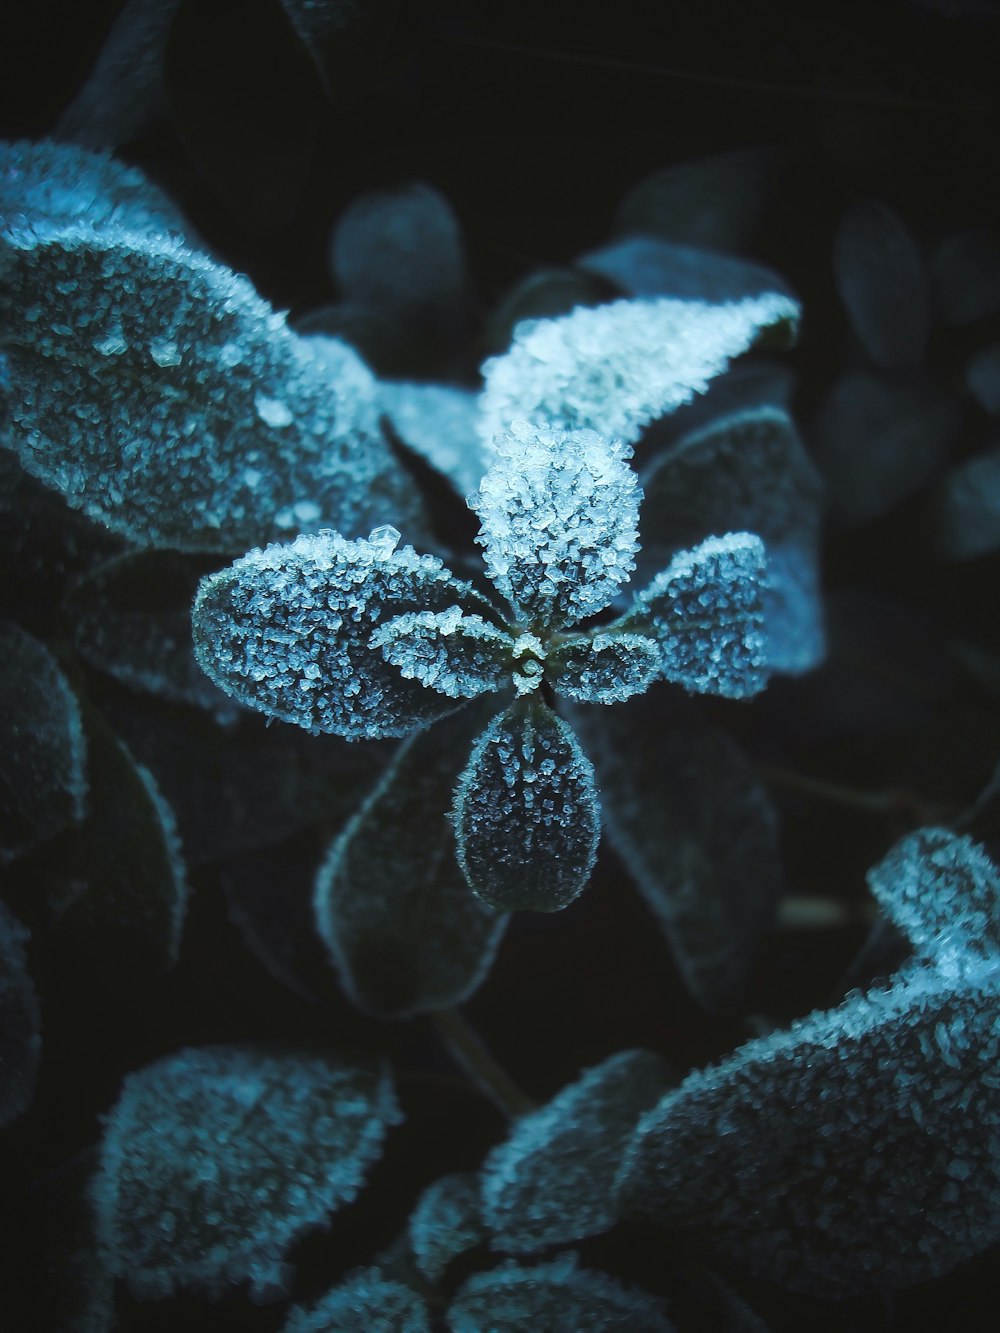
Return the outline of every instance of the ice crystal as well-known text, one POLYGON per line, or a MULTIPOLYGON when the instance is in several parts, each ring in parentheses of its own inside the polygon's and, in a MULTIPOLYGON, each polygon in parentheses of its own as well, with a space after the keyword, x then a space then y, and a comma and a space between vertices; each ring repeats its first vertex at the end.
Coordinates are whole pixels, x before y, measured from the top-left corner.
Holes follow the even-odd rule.
POLYGON ((560 694, 572 700, 608 704, 622 702, 633 695, 643 693, 660 672, 660 653, 655 641, 640 634, 623 632, 619 633, 601 633, 569 639, 561 643, 549 656, 550 672, 560 694))
POLYGON ((376 630, 369 641, 370 647, 381 649, 385 660, 397 668, 402 676, 453 698, 472 698, 484 692, 501 688, 507 674, 504 669, 512 649, 511 636, 477 615, 464 615, 460 607, 454 605, 441 612, 419 611, 396 616, 376 630))

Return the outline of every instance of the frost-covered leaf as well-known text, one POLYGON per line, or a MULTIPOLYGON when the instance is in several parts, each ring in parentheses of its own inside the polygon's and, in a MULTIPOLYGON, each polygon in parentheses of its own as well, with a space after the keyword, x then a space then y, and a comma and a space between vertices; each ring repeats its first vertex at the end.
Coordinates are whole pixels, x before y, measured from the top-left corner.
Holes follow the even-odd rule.
POLYGON ((825 650, 818 568, 821 516, 821 484, 788 413, 778 406, 761 405, 721 416, 682 436, 654 458, 641 477, 644 494, 641 528, 642 539, 636 578, 651 578, 678 550, 692 546, 719 531, 739 529, 759 535, 765 546, 768 568, 762 589, 766 661, 772 669, 798 673, 815 666, 825 650))
POLYGON ((665 935, 685 983, 702 1004, 713 1010, 731 1008, 746 984, 760 939, 770 925, 781 884, 780 852, 776 814, 748 762, 725 734, 710 727, 686 699, 640 696, 612 709, 574 709, 573 720, 595 762, 607 835, 636 882, 665 935))
POLYGON ((896 384, 865 372, 848 373, 833 385, 819 406, 810 434, 813 457, 825 481, 829 507, 834 517, 846 524, 864 523, 881 516, 920 489, 939 470, 958 439, 964 421, 960 398, 932 382, 896 384))
POLYGON ((57 133, 61 139, 70 140, 90 148, 113 147, 137 138, 151 128, 164 109, 163 62, 168 34, 180 0, 127 0, 116 17, 85 83, 58 122, 57 133))
POLYGON ((600 831, 600 811, 592 767, 569 726, 536 697, 528 695, 497 716, 478 739, 456 789, 453 811, 458 861, 472 889, 489 904, 503 910, 554 911, 566 906, 583 891, 594 865, 600 831))
POLYGON ((683 245, 705 246, 739 252, 751 238, 766 207, 771 181, 779 164, 777 150, 768 146, 752 147, 678 163, 654 171, 631 187, 619 204, 613 224, 616 233, 659 237, 683 245))
POLYGON ((797 323, 800 306, 788 296, 770 293, 724 306, 668 299, 622 300, 590 309, 578 308, 563 318, 525 322, 517 327, 510 351, 483 364, 482 431, 486 439, 518 418, 564 430, 591 428, 633 444, 646 425, 705 391, 711 379, 725 370, 730 360, 749 349, 762 330, 782 322, 797 323))
POLYGON ((926 521, 929 540, 936 554, 948 561, 973 560, 1000 550, 1000 447, 994 446, 971 456, 952 468, 927 499, 926 521))
POLYGON ((1000 342, 994 342, 979 350, 966 366, 965 377, 967 387, 984 411, 993 416, 1000 416, 1000 342))
POLYGON ((693 549, 679 553, 634 600, 628 611, 611 629, 636 630, 658 644, 662 676, 694 692, 741 698, 759 692, 767 682, 761 591, 765 576, 765 549, 759 537, 746 532, 708 538, 693 549))
POLYGON ((619 1328, 634 1333, 672 1333, 674 1328, 661 1301, 640 1290, 626 1287, 604 1273, 580 1268, 572 1254, 564 1254, 547 1263, 525 1266, 512 1262, 472 1276, 458 1290, 446 1316, 451 1333, 484 1333, 485 1328, 501 1333, 579 1333, 600 1333, 619 1328))
POLYGON ((339 219, 330 241, 330 268, 346 299, 387 313, 411 327, 446 327, 456 321, 465 281, 465 263, 459 223, 445 196, 424 182, 411 182, 393 189, 372 191, 355 198, 339 219))
POLYGON ((659 648, 653 640, 640 634, 599 632, 591 636, 581 636, 564 640, 546 656, 546 673, 560 696, 583 702, 612 704, 644 692, 659 675, 661 668, 659 648))
POLYGON ((368 1168, 379 1156, 386 1129, 401 1120, 388 1072, 368 1063, 325 1055, 235 1045, 182 1050, 127 1076, 118 1102, 107 1118, 100 1169, 94 1185, 99 1240, 105 1264, 141 1299, 158 1299, 186 1289, 220 1299, 236 1283, 247 1281, 258 1299, 283 1293, 288 1270, 283 1258, 294 1240, 324 1224, 329 1214, 358 1195, 368 1168))
POLYGON ((39 641, 12 622, 0 621, 0 866, 29 851, 83 818, 87 800, 86 747, 79 705, 73 691, 52 653, 39 641))
POLYGON ((567 315, 577 307, 598 305, 606 302, 612 294, 606 281, 579 269, 546 267, 532 271, 516 282, 502 298, 486 322, 483 337, 484 349, 491 354, 501 354, 509 348, 516 328, 523 321, 567 315))
POLYGON ((452 792, 482 718, 478 709, 443 720, 407 740, 369 797, 333 845, 316 881, 315 905, 317 924, 350 999, 364 1010, 384 1018, 399 1018, 463 1002, 486 977, 507 921, 472 894, 456 860, 454 832, 448 814, 452 792))
POLYGON ((491 455, 481 442, 478 432, 478 399, 472 392, 446 385, 412 383, 400 381, 382 383, 379 387, 382 409, 402 443, 447 478, 457 493, 463 498, 478 486, 491 461, 491 455))
POLYGON ((661 1057, 647 1051, 629 1049, 588 1070, 543 1107, 516 1119, 507 1141, 490 1151, 482 1167, 482 1218, 493 1233, 493 1247, 515 1253, 524 1253, 601 1233, 617 1222, 617 1200, 613 1189, 623 1153, 641 1113, 651 1108, 675 1082, 661 1057))
POLYGON ((502 688, 511 672, 512 639, 510 634, 475 614, 465 614, 455 604, 446 611, 426 611, 406 612, 383 623, 372 634, 369 641, 370 648, 380 650, 386 662, 395 667, 403 677, 451 698, 467 699, 502 688))
POLYGON ((309 1308, 293 1307, 288 1319, 282 1326, 281 1333, 431 1333, 430 1313, 422 1296, 402 1283, 385 1277, 377 1268, 358 1270, 309 1308))
POLYGON ((201 577, 219 564, 172 552, 129 552, 100 565, 74 583, 64 601, 71 620, 73 640, 80 655, 93 666, 133 688, 176 702, 190 703, 230 717, 234 711, 231 700, 209 681, 195 659, 191 636, 191 606, 201 577))
POLYGON ((881 202, 869 200, 852 205, 841 221, 834 240, 833 265, 836 287, 857 336, 873 364, 888 370, 914 369, 923 361, 930 329, 930 290, 927 270, 921 250, 907 227, 893 210, 881 202))
POLYGON ((385 526, 352 543, 332 531, 249 553, 229 568, 203 581, 193 611, 195 649, 199 662, 216 684, 244 704, 311 730, 335 733, 352 739, 398 736, 452 708, 441 694, 403 676, 370 641, 374 631, 391 618, 412 611, 445 611, 453 607, 494 616, 491 606, 467 584, 458 581, 435 557, 417 555, 409 545, 397 550, 398 531, 385 526))
POLYGON ((977 228, 952 235, 941 243, 933 256, 932 269, 937 307, 944 321, 951 325, 967 324, 1000 313, 1000 231, 988 228, 977 228))
POLYGON ((954 986, 932 970, 920 968, 888 989, 853 995, 833 1011, 815 1013, 784 1030, 747 1044, 713 1068, 695 1072, 642 1119, 626 1157, 621 1183, 623 1213, 651 1217, 669 1228, 690 1227, 699 1249, 794 1290, 822 1297, 842 1298, 866 1291, 888 1290, 941 1275, 1000 1239, 1000 1169, 994 1149, 1000 1118, 1000 1003, 995 962, 972 969, 954 986))
POLYGON ((452 1259, 484 1242, 487 1235, 481 1215, 479 1176, 470 1171, 442 1176, 424 1190, 409 1220, 408 1229, 410 1245, 420 1273, 431 1283, 438 1283, 452 1259))
POLYGON ((405 522, 419 502, 379 433, 375 380, 347 345, 328 339, 301 339, 241 278, 168 237, 78 223, 0 230, 0 293, 13 327, 6 349, 11 375, 10 430, 5 440, 29 472, 61 492, 70 504, 140 545, 231 552, 274 537, 331 526, 352 534, 388 516, 405 522))
POLYGON ((679 300, 715 303, 734 302, 771 293, 792 295, 785 281, 771 269, 746 260, 687 245, 679 245, 645 235, 627 237, 583 256, 577 261, 584 270, 595 273, 612 283, 629 297, 668 297, 679 300))
POLYGON ((41 1017, 38 997, 30 974, 24 945, 29 933, 0 901, 0 1127, 8 1125, 27 1110, 33 1100, 41 1053, 41 1017))
POLYGON ((982 848, 971 839, 940 828, 923 828, 903 838, 881 862, 868 873, 868 885, 891 920, 909 937, 919 955, 934 962, 940 971, 956 970, 1000 952, 1000 875, 982 848))
POLYGON ((470 503, 482 523, 478 543, 483 547, 486 566, 494 585, 533 629, 573 624, 605 608, 634 569, 640 492, 629 462, 631 449, 617 441, 607 441, 594 430, 558 431, 516 420, 494 437, 495 458, 470 503))

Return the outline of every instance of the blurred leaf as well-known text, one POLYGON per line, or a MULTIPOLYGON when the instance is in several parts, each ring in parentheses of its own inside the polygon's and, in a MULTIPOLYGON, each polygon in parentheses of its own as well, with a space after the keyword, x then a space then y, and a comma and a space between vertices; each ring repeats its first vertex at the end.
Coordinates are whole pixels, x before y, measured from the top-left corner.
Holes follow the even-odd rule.
POLYGON ((463 498, 477 488, 491 460, 478 435, 478 399, 473 392, 446 385, 399 382, 387 382, 380 385, 382 409, 401 442, 448 479, 458 496, 463 498))
POLYGON ((26 1111, 33 1100, 41 1054, 41 1015, 38 997, 29 971, 25 948, 28 932, 0 901, 0 1127, 6 1127, 26 1111))
POLYGON ((409 1220, 408 1228, 410 1245, 420 1273, 433 1285, 439 1282, 453 1259, 482 1243, 487 1235, 481 1215, 479 1176, 471 1171, 442 1176, 424 1190, 409 1220))
POLYGON ((1000 341, 988 345, 977 352, 967 365, 965 373, 966 384, 970 392, 985 412, 993 416, 1000 416, 1000 341))
POLYGON ((451 795, 483 716, 481 709, 468 709, 418 732, 403 744, 376 787, 333 845, 317 879, 315 903, 318 925, 348 995, 360 1008, 381 1018, 401 1018, 464 1002, 485 979, 506 924, 506 917, 491 910, 471 892, 455 858, 454 831, 447 816, 451 795))
POLYGON ((934 553, 947 561, 973 560, 1000 550, 1000 447, 994 446, 973 455, 954 466, 928 496, 925 508, 925 521, 928 540, 934 553))
POLYGON ((370 1166, 379 1158, 386 1130, 401 1119, 388 1070, 369 1063, 328 1055, 229 1044, 182 1050, 126 1076, 118 1102, 107 1117, 99 1172, 93 1187, 102 1259, 139 1300, 158 1300, 183 1289, 221 1300, 235 1283, 248 1282, 255 1300, 269 1300, 285 1293, 290 1270, 284 1256, 298 1237, 323 1225, 330 1213, 357 1197, 370 1166))
POLYGON ((634 297, 665 297, 716 304, 776 293, 792 296, 788 285, 778 274, 763 266, 708 250, 669 243, 646 235, 623 239, 580 257, 576 262, 586 271, 595 273, 613 283, 626 295, 634 297))
POLYGON ((11 622, 0 621, 0 840, 0 866, 12 861, 83 819, 87 805, 88 778, 85 736, 79 704, 57 661, 43 644, 11 622))
POLYGON ((978 228, 954 234, 942 241, 933 256, 932 269, 937 309, 947 325, 964 325, 1000 313, 1000 232, 994 229, 978 228))
POLYGON ((598 277, 574 268, 553 268, 548 267, 533 270, 513 284, 500 299, 486 322, 483 338, 485 354, 498 355, 508 350, 512 343, 515 329, 522 321, 566 315, 579 306, 591 307, 606 302, 609 297, 609 285, 598 277))

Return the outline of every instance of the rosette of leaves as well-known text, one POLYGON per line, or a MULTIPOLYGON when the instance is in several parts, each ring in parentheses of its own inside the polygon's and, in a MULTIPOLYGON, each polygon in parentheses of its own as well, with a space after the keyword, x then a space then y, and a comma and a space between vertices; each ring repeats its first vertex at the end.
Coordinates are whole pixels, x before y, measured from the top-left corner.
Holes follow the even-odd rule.
MULTIPOLYGON (((600 618, 633 568, 640 492, 626 446, 587 430, 565 432, 517 423, 496 438, 494 460, 470 504, 479 517, 487 571, 501 600, 491 600, 443 567, 438 559, 398 545, 399 533, 386 527, 352 543, 333 531, 256 551, 202 582, 193 612, 196 653, 214 682, 245 704, 317 732, 367 739, 418 733, 329 855, 317 892, 318 923, 350 992, 366 1007, 384 1014, 410 1013, 446 1001, 423 984, 403 994, 371 981, 380 928, 356 929, 360 902, 387 923, 395 913, 414 914, 409 951, 460 910, 469 917, 467 885, 488 909, 555 911, 575 899, 589 879, 599 841, 600 813, 594 770, 569 724, 554 709, 556 698, 601 705, 620 703, 666 679, 695 692, 743 699, 764 687, 760 589, 765 550, 752 533, 728 533, 678 554, 616 619, 600 618), (472 736, 468 762, 459 759, 464 723, 447 715, 498 695, 492 719, 472 736), (408 871, 401 825, 431 844, 408 871)), ((482 919, 473 933, 452 929, 467 957, 465 994, 495 943, 496 929, 482 919)), ((387 971, 399 982, 401 961, 387 971)))

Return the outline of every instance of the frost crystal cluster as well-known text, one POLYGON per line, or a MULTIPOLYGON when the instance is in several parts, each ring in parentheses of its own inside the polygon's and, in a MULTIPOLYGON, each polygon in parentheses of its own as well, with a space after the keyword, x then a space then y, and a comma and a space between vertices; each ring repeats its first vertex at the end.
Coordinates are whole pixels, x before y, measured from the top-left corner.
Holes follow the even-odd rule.
POLYGON ((285 720, 352 738, 401 736, 483 694, 499 694, 500 710, 472 746, 471 758, 456 782, 452 814, 458 863, 473 890, 494 907, 554 910, 574 899, 589 878, 599 838, 599 807, 593 769, 570 726, 552 711, 554 694, 589 703, 619 703, 662 677, 699 692, 741 697, 759 691, 765 681, 760 602, 764 555, 761 539, 746 532, 714 537, 677 556, 621 617, 591 626, 582 623, 607 610, 634 568, 640 492, 626 443, 606 440, 591 428, 566 431, 517 421, 496 437, 493 461, 469 505, 479 515, 487 571, 504 604, 495 604, 430 557, 398 545, 399 533, 387 527, 352 542, 331 531, 254 551, 201 584, 193 613, 196 653, 211 679, 239 700, 285 720))

